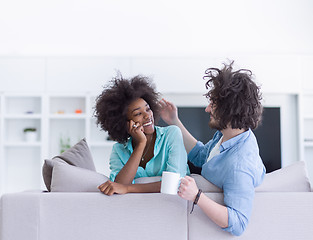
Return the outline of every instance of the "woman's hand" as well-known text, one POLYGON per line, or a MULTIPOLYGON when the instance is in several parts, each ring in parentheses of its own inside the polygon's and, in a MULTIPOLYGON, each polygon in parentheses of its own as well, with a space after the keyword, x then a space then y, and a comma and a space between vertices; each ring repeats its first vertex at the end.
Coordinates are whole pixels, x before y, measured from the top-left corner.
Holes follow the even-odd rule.
POLYGON ((108 181, 104 183, 97 187, 103 193, 109 196, 113 195, 114 193, 119 194, 124 194, 128 193, 128 187, 127 185, 114 182, 113 182, 109 180, 108 181))
POLYGON ((167 124, 172 125, 176 125, 176 124, 178 121, 178 114, 177 107, 172 103, 168 101, 163 98, 161 98, 163 99, 159 102, 161 107, 160 109, 160 113, 161 117, 167 124))
POLYGON ((134 120, 129 120, 127 123, 128 125, 128 131, 129 133, 132 137, 136 143, 142 143, 146 144, 147 140, 146 135, 144 133, 144 129, 142 125, 140 125, 140 123, 132 121, 134 120))
POLYGON ((178 193, 179 196, 186 200, 192 201, 192 202, 194 201, 199 190, 196 184, 194 179, 188 176, 185 176, 185 177, 181 179, 181 182, 178 193))

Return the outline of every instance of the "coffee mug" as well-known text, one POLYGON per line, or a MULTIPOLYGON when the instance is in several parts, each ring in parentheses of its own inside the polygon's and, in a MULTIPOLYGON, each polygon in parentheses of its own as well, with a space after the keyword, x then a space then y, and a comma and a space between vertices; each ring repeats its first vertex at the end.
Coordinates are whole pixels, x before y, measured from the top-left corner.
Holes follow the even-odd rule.
POLYGON ((178 173, 163 171, 162 175, 161 186, 161 193, 176 195, 177 194, 180 183, 181 178, 179 173, 178 173))

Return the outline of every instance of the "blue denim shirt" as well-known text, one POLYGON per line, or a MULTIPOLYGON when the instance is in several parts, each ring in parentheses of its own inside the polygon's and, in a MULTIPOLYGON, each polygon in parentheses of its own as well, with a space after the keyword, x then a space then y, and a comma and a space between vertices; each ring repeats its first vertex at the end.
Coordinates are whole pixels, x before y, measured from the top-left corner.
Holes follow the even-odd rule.
MULTIPOLYGON (((189 168, 187 162, 187 154, 184 145, 181 130, 176 126, 161 127, 155 126, 156 135, 156 139, 154 149, 154 155, 152 159, 147 163, 145 169, 139 165, 135 178, 157 176, 162 176, 163 171, 177 172, 183 177, 187 174, 189 174, 189 168)), ((133 151, 132 142, 132 138, 130 138, 125 144, 117 143, 113 145, 113 147, 110 158, 110 170, 111 168, 110 180, 114 181, 116 176, 119 172, 124 166, 130 157, 133 151)))
POLYGON ((220 153, 207 162, 206 161, 212 149, 222 136, 221 132, 217 131, 212 139, 205 145, 201 142, 197 142, 196 146, 191 151, 188 156, 188 158, 195 166, 202 167, 201 175, 214 184, 223 190, 224 196, 224 203, 228 211, 228 227, 223 229, 235 235, 240 235, 245 229, 248 223, 251 214, 254 196, 254 188, 262 183, 265 175, 265 168, 259 154, 259 150, 257 142, 253 133, 249 128, 249 130, 221 144, 219 148, 220 153))

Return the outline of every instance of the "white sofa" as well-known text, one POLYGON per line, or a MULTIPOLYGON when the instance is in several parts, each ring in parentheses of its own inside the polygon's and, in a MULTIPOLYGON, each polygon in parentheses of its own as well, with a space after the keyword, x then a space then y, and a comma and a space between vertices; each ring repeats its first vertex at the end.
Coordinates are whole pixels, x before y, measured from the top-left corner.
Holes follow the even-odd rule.
MULTIPOLYGON (((176 195, 168 195, 159 193, 149 194, 137 194, 115 195, 110 197, 89 188, 95 184, 88 183, 90 171, 63 164, 59 165, 60 169, 56 169, 53 177, 64 179, 56 181, 52 180, 53 188, 59 192, 26 192, 6 194, 2 196, 0 208, 0 240, 52 240, 73 239, 77 240, 132 239, 159 239, 181 240, 188 239, 192 240, 211 239, 282 239, 286 240, 313 239, 313 193, 305 173, 305 167, 303 162, 298 162, 291 166, 266 175, 264 183, 256 189, 253 212, 246 230, 241 236, 236 237, 224 231, 216 225, 196 206, 194 212, 190 215, 191 203, 182 199, 176 195), (76 192, 80 189, 68 193, 74 171, 79 171, 80 179, 79 185, 84 192, 76 192), (63 186, 55 186, 59 184, 63 186)), ((223 204, 223 193, 216 187, 198 175, 192 175, 196 180, 198 186, 211 198, 223 204)), ((95 177, 90 181, 103 181, 99 178, 95 177)))

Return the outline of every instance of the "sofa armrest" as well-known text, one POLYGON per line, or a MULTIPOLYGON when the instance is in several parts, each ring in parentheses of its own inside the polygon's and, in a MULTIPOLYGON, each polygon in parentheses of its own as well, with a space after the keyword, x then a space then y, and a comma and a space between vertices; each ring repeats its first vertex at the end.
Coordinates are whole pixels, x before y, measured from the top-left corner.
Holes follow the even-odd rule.
POLYGON ((38 192, 35 194, 31 192, 20 193, 6 194, 2 196, 0 203, 0 240, 19 239, 32 239, 34 240, 38 239, 39 211, 40 212, 39 204, 40 200, 40 193, 38 192))
MULTIPOLYGON (((313 233, 312 223, 313 221, 313 192, 257 192, 255 195, 254 204, 251 217, 248 225, 244 233, 235 239, 252 239, 256 240, 271 239, 282 239, 286 240, 301 239, 312 239, 313 233)), ((188 215, 189 229, 189 240, 214 239, 227 239, 232 237, 229 233, 224 231, 210 220, 202 211, 198 206, 195 206, 194 212, 188 215)), ((204 193, 210 198, 222 204, 223 204, 223 193, 204 193)), ((191 209, 191 203, 188 204, 188 209, 191 209)))
POLYGON ((161 239, 182 240, 187 239, 187 202, 176 195, 157 194, 137 194, 115 195, 109 197, 101 193, 54 193, 31 193, 9 194, 3 196, 2 201, 3 209, 1 218, 5 220, 2 225, 2 240, 20 239, 43 240, 68 239, 83 240, 90 239, 94 240, 113 239, 161 239))

